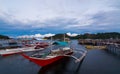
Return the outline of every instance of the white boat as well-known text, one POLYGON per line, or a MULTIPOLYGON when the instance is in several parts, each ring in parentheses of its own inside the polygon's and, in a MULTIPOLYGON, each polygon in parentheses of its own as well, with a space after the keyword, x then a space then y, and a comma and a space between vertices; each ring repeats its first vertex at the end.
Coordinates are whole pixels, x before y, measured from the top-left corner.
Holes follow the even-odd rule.
POLYGON ((36 47, 25 47, 23 48, 10 49, 0 50, 0 55, 3 56, 7 56, 20 53, 24 52, 37 51, 44 50, 46 48, 34 49, 36 47))

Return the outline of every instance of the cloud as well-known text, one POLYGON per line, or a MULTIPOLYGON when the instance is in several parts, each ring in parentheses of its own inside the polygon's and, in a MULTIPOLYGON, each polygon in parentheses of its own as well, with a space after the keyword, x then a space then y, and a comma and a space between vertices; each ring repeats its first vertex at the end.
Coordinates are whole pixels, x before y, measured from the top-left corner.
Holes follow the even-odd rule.
POLYGON ((44 37, 50 37, 56 35, 54 34, 48 33, 50 34, 45 34, 44 37))
POLYGON ((65 34, 68 34, 66 35, 73 37, 78 35, 79 34, 73 33, 73 34, 69 32, 65 34))
POLYGON ((43 34, 45 35, 40 34, 30 35, 25 35, 19 36, 16 38, 41 38, 54 36, 56 34, 49 33, 47 34, 43 34))
POLYGON ((10 3, 10 2, 6 0, 2 0, 0 3, 1 15, 5 17, 3 18, 9 21, 9 22, 13 22, 15 23, 16 21, 19 22, 26 24, 28 24, 35 21, 42 22, 43 22, 54 19, 59 18, 72 18, 76 17, 74 18, 79 18, 85 14, 93 14, 100 11, 106 11, 111 9, 111 7, 109 7, 109 5, 110 4, 112 4, 106 0, 101 1, 91 0, 89 3, 89 0, 74 0, 76 1, 68 0, 51 0, 53 1, 45 0, 22 0, 18 1, 14 0, 11 0, 12 3, 10 3), (107 3, 108 3, 107 5, 106 3, 107 3))
MULTIPOLYGON (((4 26, 4 29, 8 30, 10 28, 6 28, 6 27, 10 27, 11 31, 13 29, 17 31, 18 30, 22 32, 23 30, 30 31, 35 31, 34 34, 36 34, 35 32, 42 29, 43 31, 44 29, 44 33, 52 32, 53 33, 66 32, 70 32, 74 33, 83 32, 107 31, 110 31, 114 29, 117 29, 118 32, 120 32, 119 27, 120 22, 119 19, 120 19, 119 15, 120 11, 119 0, 113 0, 115 1, 109 0, 69 0, 29 0, 10 0, 12 1, 6 0, 0 0, 0 21, 5 22, 1 24, 0 23, 2 29, 4 26), (117 25, 113 28, 111 27, 115 25, 117 25)), ((39 32, 37 32, 39 35, 40 30, 39 32)), ((3 32, 4 34, 4 31, 3 32)))

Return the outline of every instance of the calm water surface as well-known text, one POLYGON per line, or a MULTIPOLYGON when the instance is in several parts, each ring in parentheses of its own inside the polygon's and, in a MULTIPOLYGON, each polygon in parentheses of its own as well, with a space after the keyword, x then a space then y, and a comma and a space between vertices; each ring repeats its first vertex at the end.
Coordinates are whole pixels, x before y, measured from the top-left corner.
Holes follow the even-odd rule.
MULTIPOLYGON (((46 67, 41 67, 33 63, 19 55, 19 54, 6 57, 0 57, 0 74, 10 74, 8 73, 13 74, 70 74, 68 73, 73 74, 109 74, 107 73, 112 74, 120 74, 120 57, 118 57, 103 50, 91 50, 93 51, 88 51, 88 53, 84 60, 82 64, 78 63, 75 63, 75 60, 71 58, 65 58, 57 62, 46 67)), ((77 48, 85 50, 84 46, 79 45, 78 46, 77 41, 73 40, 75 41, 72 41, 72 45, 76 48, 77 48)), ((29 52, 31 53, 26 53, 29 54, 33 54, 33 52, 29 52)), ((81 56, 78 54, 76 54, 76 56, 81 56)))

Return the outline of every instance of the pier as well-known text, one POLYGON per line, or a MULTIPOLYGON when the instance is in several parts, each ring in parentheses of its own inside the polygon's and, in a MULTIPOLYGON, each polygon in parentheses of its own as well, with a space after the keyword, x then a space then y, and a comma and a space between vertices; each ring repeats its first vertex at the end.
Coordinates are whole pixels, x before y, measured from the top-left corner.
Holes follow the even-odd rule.
POLYGON ((107 44, 107 49, 106 50, 118 56, 120 56, 120 44, 110 43, 111 44, 107 44))
POLYGON ((78 44, 85 45, 89 45, 100 46, 109 44, 113 43, 112 44, 116 43, 114 44, 120 44, 120 39, 79 39, 78 42, 78 44))
POLYGON ((82 45, 86 45, 87 47, 86 48, 90 49, 88 48, 95 49, 100 49, 98 48, 102 49, 102 48, 108 51, 109 52, 113 53, 111 54, 116 54, 114 55, 120 56, 120 39, 80 39, 79 38, 78 43, 82 45))

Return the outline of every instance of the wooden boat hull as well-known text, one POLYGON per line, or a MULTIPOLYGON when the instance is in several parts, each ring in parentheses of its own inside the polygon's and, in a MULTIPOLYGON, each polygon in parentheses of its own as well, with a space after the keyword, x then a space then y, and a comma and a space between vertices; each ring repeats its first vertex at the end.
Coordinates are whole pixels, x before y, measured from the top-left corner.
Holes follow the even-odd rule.
POLYGON ((1 56, 5 56, 4 57, 12 55, 22 53, 20 52, 15 52, 11 53, 1 54, 1 56))
MULTIPOLYGON (((21 55, 25 58, 28 59, 33 62, 37 64, 38 65, 44 67, 42 66, 46 66, 53 63, 58 60, 62 59, 63 58, 67 56, 57 56, 53 58, 47 59, 42 59, 30 57, 22 53, 21 55)), ((73 53, 74 52, 71 52, 67 54, 65 55, 69 55, 73 53)))

